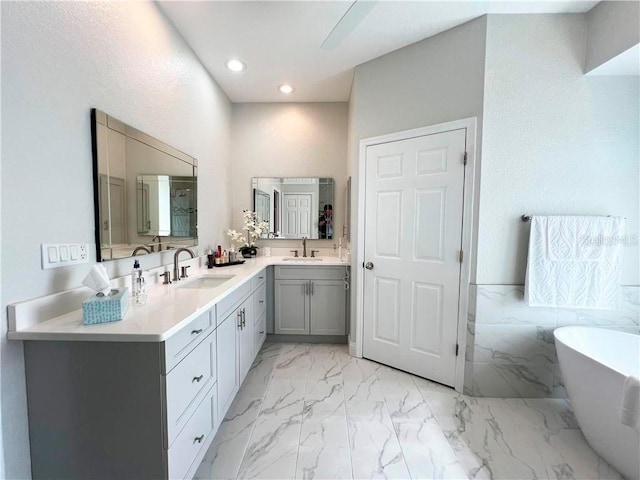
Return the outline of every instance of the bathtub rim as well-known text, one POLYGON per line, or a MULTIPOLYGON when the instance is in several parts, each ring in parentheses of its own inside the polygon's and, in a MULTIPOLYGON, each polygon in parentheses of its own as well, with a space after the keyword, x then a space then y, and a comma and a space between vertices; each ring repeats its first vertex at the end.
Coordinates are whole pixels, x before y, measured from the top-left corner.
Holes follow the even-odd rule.
POLYGON ((582 349, 578 348, 565 338, 562 338, 568 336, 570 332, 577 330, 581 331, 600 332, 607 331, 606 335, 618 336, 627 338, 632 337, 640 344, 640 334, 636 334, 612 329, 604 327, 588 326, 579 326, 565 326, 556 328, 553 333, 555 341, 560 343, 567 348, 584 357, 603 366, 604 367, 625 377, 639 374, 635 372, 625 372, 596 356, 591 355, 582 349))

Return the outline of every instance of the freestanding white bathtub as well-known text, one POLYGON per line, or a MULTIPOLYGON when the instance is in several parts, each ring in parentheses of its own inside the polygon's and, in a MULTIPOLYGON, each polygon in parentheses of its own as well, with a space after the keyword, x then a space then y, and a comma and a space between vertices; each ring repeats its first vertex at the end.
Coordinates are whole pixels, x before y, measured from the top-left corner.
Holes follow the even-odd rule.
POLYGON ((628 375, 640 376, 640 336, 618 331, 586 327, 562 327, 554 331, 556 349, 564 383, 577 420, 587 441, 596 452, 628 479, 637 480, 640 476, 640 445, 638 432, 631 428, 620 423, 620 414, 623 383, 628 375))

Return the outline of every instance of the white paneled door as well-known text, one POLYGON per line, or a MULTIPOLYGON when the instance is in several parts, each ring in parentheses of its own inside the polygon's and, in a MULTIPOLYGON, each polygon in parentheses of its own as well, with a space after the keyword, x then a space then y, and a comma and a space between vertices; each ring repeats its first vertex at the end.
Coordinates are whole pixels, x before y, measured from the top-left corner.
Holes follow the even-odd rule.
POLYGON ((312 194, 290 194, 288 193, 283 195, 283 214, 282 221, 284 238, 295 238, 310 237, 312 221, 312 194))
POLYGON ((460 258, 463 210, 464 165, 466 129, 456 130, 370 146, 366 150, 366 181, 364 305, 364 334, 363 357, 448 385, 454 385, 461 263, 460 258))

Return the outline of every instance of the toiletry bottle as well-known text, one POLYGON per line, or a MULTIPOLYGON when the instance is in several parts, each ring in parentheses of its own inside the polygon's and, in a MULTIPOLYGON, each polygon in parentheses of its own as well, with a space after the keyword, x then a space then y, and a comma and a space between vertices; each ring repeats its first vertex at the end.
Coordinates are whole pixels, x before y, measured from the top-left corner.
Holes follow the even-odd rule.
POLYGON ((138 284, 138 280, 141 274, 141 270, 140 265, 138 259, 134 260, 134 265, 132 270, 131 285, 131 293, 130 291, 131 296, 135 298, 136 293, 138 284))
POLYGON ((207 268, 211 269, 214 265, 214 257, 213 252, 210 248, 207 252, 207 268))
POLYGON ((138 278, 137 291, 135 297, 136 304, 141 305, 146 304, 147 300, 147 289, 144 274, 141 270, 138 278))
POLYGON ((222 262, 225 264, 229 263, 229 259, 228 254, 226 250, 224 250, 223 253, 222 258, 222 262))

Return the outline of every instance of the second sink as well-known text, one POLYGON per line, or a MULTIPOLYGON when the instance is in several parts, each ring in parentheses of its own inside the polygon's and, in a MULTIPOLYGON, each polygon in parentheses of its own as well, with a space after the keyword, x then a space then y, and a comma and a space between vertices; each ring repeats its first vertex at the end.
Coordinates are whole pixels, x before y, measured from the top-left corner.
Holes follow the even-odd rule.
POLYGON ((316 262, 323 261, 323 259, 322 258, 314 257, 285 257, 284 256, 283 261, 291 261, 312 262, 316 262))
POLYGON ((180 288, 203 289, 218 287, 234 277, 233 275, 229 276, 217 275, 216 276, 210 275, 204 275, 191 280, 189 280, 178 287, 180 288))

